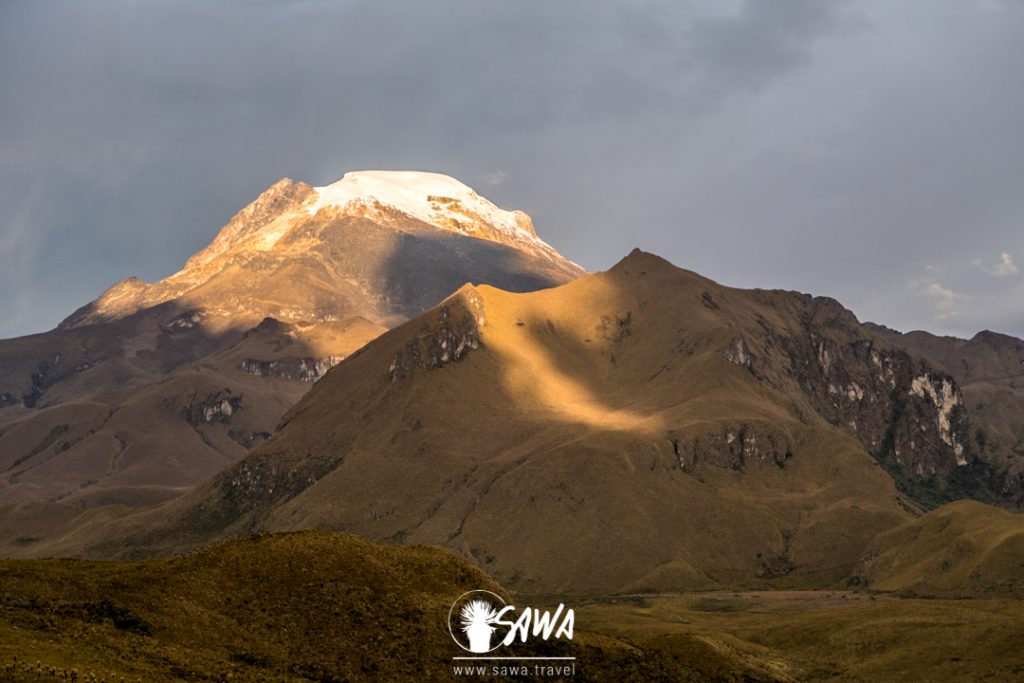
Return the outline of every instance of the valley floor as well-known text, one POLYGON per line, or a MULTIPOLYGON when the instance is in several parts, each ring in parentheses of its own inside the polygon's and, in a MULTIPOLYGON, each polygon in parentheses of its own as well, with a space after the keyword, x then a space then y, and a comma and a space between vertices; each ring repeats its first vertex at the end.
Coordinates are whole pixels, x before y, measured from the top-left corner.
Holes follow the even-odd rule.
POLYGON ((577 608, 578 621, 587 628, 644 646, 674 635, 697 638, 745 666, 779 680, 808 681, 1024 681, 1024 600, 960 600, 900 598, 892 595, 845 591, 767 591, 619 596, 595 601, 577 608))

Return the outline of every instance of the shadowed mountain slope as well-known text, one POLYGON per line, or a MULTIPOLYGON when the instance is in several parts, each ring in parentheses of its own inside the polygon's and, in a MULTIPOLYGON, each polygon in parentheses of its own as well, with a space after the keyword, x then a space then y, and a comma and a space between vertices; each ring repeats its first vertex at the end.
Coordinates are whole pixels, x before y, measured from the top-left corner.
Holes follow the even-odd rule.
POLYGON ((969 340, 933 335, 927 332, 915 331, 903 334, 890 329, 868 323, 866 327, 896 344, 923 356, 942 367, 956 378, 963 391, 965 403, 971 414, 972 430, 969 436, 987 480, 985 488, 977 497, 986 498, 1018 508, 1024 507, 1024 340, 990 331, 980 332, 969 340))
POLYGON ((177 495, 208 478, 267 437, 283 415, 327 369, 383 332, 384 328, 359 318, 314 325, 288 325, 268 319, 245 335, 240 341, 195 362, 186 364, 148 383, 99 393, 28 413, 25 417, 0 426, 0 493, 4 502, 57 501, 78 507, 117 503, 135 506, 151 504, 177 495))

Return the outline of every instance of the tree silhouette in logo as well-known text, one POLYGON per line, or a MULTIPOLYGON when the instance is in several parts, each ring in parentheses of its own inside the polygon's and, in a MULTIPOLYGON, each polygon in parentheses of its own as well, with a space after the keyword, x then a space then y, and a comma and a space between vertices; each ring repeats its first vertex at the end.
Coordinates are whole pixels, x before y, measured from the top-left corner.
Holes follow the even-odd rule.
POLYGON ((461 625, 469 640, 471 653, 485 653, 490 651, 490 640, 493 633, 496 629, 493 625, 499 617, 497 611, 485 600, 477 599, 469 602, 462 607, 460 614, 461 625))

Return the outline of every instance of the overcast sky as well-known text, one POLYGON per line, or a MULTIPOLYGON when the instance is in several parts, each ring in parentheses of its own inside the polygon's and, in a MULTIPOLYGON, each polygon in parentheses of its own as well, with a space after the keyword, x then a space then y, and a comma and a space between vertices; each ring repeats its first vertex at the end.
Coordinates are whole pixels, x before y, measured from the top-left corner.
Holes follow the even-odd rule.
POLYGON ((456 176, 501 206, 530 212, 541 237, 590 270, 606 269, 636 245, 728 285, 791 288, 838 298, 862 319, 968 337, 984 328, 1024 335, 1024 0, 812 0, 557 2, 551 0, 375 1, 67 2, 0 0, 0 338, 47 329, 110 285, 132 274, 152 282, 168 275, 211 239, 230 216, 281 176, 323 185, 354 169, 431 169, 456 176))

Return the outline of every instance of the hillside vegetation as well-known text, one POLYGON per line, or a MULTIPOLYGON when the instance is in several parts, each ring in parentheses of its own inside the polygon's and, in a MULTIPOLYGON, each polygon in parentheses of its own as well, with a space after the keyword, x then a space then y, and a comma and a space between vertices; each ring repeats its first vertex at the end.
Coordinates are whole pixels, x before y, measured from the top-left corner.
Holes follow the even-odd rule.
MULTIPOLYGON (((447 633, 446 619, 451 602, 466 590, 483 588, 508 596, 506 591, 473 566, 439 549, 385 546, 342 534, 303 532, 236 539, 196 554, 171 559, 130 562, 99 562, 76 560, 7 560, 0 562, 0 680, 54 680, 77 671, 77 680, 134 681, 379 681, 452 680, 452 656, 462 654, 447 633)), ((657 648, 643 649, 612 638, 583 632, 568 644, 517 647, 516 654, 558 654, 578 657, 576 680, 767 681, 774 677, 690 638, 671 639, 657 648)))
POLYGON ((915 595, 953 597, 978 597, 983 596, 1024 598, 1024 516, 972 501, 959 501, 940 508, 880 535, 870 547, 865 561, 858 571, 857 579, 874 589, 915 595))

